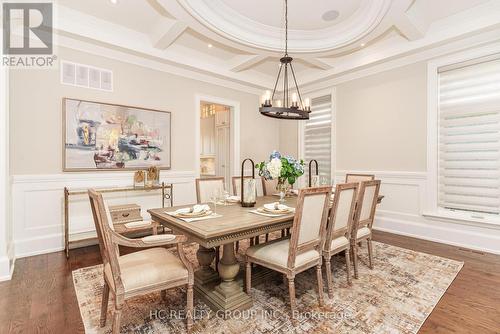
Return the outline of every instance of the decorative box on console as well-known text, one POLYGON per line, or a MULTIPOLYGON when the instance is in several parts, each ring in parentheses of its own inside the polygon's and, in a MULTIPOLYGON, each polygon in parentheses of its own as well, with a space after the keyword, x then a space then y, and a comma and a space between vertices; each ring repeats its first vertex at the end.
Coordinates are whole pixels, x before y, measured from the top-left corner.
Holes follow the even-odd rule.
POLYGON ((109 206, 109 209, 113 224, 121 224, 131 222, 141 221, 144 219, 141 215, 141 207, 136 204, 127 204, 123 205, 119 205, 109 206))

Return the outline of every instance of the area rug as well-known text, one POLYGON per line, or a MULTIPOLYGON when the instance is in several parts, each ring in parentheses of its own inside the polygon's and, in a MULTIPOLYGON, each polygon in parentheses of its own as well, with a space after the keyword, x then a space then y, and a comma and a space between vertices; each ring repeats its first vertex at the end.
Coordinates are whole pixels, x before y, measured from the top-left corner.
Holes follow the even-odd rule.
MULTIPOLYGON (((424 322, 463 266, 462 262, 413 251, 381 243, 374 242, 374 270, 367 269, 367 246, 360 249, 359 279, 354 279, 350 287, 346 284, 344 256, 336 256, 333 261, 334 275, 334 298, 328 298, 325 278, 324 306, 320 307, 317 302, 317 290, 315 269, 298 275, 295 280, 298 309, 297 320, 293 325, 290 316, 288 289, 280 275, 252 288, 254 306, 247 311, 223 315, 212 312, 208 306, 195 298, 195 322, 192 333, 393 333, 416 333, 424 322)), ((184 315, 186 295, 184 289, 180 288, 167 291, 167 302, 162 302, 159 293, 127 300, 122 313, 121 333, 184 333, 186 329, 184 315)), ((107 326, 99 328, 100 307, 103 281, 102 265, 73 270, 73 279, 79 306, 86 333, 111 333, 112 299, 109 304, 107 326)), ((186 247, 187 254, 193 265, 197 266, 195 254, 197 245, 186 247)), ((243 245, 238 256, 242 259, 243 245)))

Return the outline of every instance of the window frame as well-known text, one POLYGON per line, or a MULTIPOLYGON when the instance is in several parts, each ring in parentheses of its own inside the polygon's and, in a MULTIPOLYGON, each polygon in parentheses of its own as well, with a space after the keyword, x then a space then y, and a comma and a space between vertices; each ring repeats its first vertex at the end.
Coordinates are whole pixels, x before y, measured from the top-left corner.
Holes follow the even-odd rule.
MULTIPOLYGON (((330 88, 324 89, 308 93, 301 97, 304 99, 307 98, 311 98, 311 104, 313 99, 327 95, 331 95, 331 136, 330 140, 331 146, 331 171, 330 179, 334 179, 336 174, 336 128, 337 121, 336 116, 337 103, 336 94, 336 90, 335 86, 330 88)), ((299 120, 298 123, 298 159, 304 159, 305 152, 304 141, 304 132, 306 120, 299 120)), ((307 181, 305 177, 301 177, 299 180, 299 186, 303 187, 307 186, 307 181)), ((305 168, 308 168, 308 163, 310 162, 304 160, 305 168)))
POLYGON ((439 207, 438 202, 439 153, 438 155, 439 137, 439 76, 438 69, 442 67, 455 65, 455 64, 469 61, 497 53, 500 53, 500 43, 477 48, 432 60, 427 63, 427 176, 426 189, 427 199, 424 204, 425 208, 422 215, 432 218, 477 223, 491 225, 500 225, 500 215, 449 209, 439 207))

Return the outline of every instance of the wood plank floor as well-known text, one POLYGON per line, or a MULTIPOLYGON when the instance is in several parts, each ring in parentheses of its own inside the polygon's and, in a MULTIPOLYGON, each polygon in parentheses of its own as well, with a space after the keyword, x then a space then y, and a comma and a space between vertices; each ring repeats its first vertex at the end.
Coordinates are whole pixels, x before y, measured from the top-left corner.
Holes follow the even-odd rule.
MULTIPOLYGON (((84 331, 73 286, 71 274, 72 270, 101 263, 98 247, 92 246, 72 251, 68 262, 62 252, 41 255, 17 260, 13 277, 11 281, 0 283, 0 333, 83 333, 84 331)), ((420 333, 432 334, 449 333, 500 334, 500 256, 465 250, 455 247, 386 233, 376 232, 373 239, 401 247, 445 257, 465 262, 464 267, 422 327, 420 333)))

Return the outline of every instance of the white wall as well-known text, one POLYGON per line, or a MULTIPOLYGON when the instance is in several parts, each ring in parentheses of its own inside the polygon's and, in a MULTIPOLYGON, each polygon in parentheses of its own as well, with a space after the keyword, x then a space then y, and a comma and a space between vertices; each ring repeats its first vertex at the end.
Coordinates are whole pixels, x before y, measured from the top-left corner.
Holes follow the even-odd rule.
POLYGON ((486 223, 476 223, 447 219, 433 218, 426 214, 426 198, 428 194, 428 177, 426 160, 427 146, 427 62, 421 62, 342 83, 336 86, 337 98, 336 117, 337 181, 343 183, 345 172, 354 172, 374 174, 382 181, 381 193, 386 197, 377 210, 377 218, 374 228, 385 231, 500 254, 500 226, 486 223))
MULTIPOLYGON (((6 68, 0 68, 0 280, 10 279, 13 266, 13 251, 11 246, 12 234, 12 223, 10 219, 10 190, 9 157, 9 111, 8 107, 9 99, 8 72, 6 68)), ((0 45, 2 45, 2 38, 3 34, 0 28, 0 45)))
MULTIPOLYGON (((78 188, 121 186, 132 186, 132 174, 127 172, 62 173, 62 118, 61 99, 67 97, 172 111, 172 170, 160 172, 163 181, 174 184, 174 204, 187 204, 195 201, 194 181, 196 176, 195 135, 199 130, 196 126, 196 95, 217 97, 239 102, 240 109, 240 158, 251 157, 257 161, 266 158, 270 151, 278 147, 279 140, 278 121, 262 116, 258 113, 259 96, 187 78, 67 48, 59 47, 58 52, 59 59, 114 70, 114 92, 107 92, 75 87, 60 84, 60 73, 56 70, 11 70, 10 132, 10 166, 12 177, 12 187, 13 237, 16 257, 25 256, 63 249, 63 187, 78 188)), ((94 229, 87 197, 82 196, 73 199, 70 209, 71 233, 79 237, 88 236, 94 229)), ((147 218, 146 209, 160 206, 160 194, 156 191, 144 196, 135 196, 131 193, 111 196, 111 203, 139 203, 143 208, 143 215, 147 218)))

